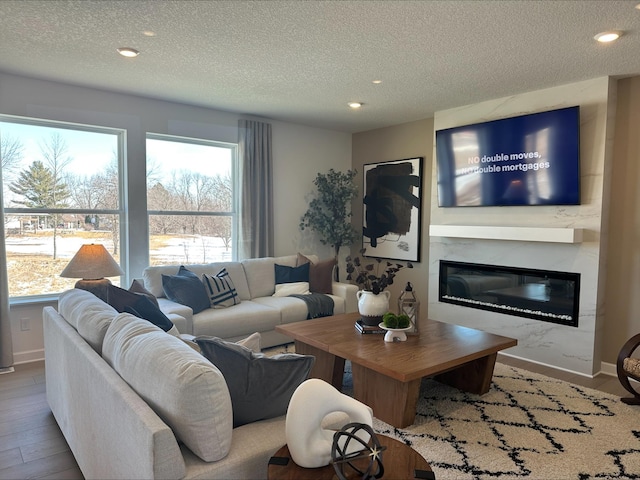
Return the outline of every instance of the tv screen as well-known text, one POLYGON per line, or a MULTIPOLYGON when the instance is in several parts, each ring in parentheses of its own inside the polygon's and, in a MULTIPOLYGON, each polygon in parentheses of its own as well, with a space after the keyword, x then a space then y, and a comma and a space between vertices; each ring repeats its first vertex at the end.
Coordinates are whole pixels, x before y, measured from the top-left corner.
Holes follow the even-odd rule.
POLYGON ((580 203, 579 144, 579 106, 560 109, 436 131, 436 150, 438 199, 439 207, 535 205, 576 205, 580 203))

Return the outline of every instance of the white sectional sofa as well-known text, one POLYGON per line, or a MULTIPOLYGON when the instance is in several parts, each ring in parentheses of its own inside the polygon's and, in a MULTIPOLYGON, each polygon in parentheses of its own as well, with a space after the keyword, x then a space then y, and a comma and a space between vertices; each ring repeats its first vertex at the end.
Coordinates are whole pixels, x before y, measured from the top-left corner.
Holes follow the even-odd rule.
MULTIPOLYGON (((190 307, 169 300, 164 293, 162 275, 176 275, 179 265, 147 267, 143 273, 144 287, 158 299, 160 309, 173 321, 180 333, 217 336, 226 340, 236 341, 258 331, 261 335, 263 348, 290 342, 291 339, 275 331, 275 325, 306 320, 308 312, 306 303, 298 298, 273 296, 276 289, 275 264, 296 268, 300 263, 300 254, 278 257, 270 257, 244 260, 239 262, 222 262, 206 264, 188 264, 183 266, 200 277, 204 274, 214 275, 224 268, 228 271, 240 299, 240 304, 224 308, 210 308, 195 314, 190 307)), ((334 314, 357 312, 356 285, 333 282, 330 296, 334 303, 334 314)), ((314 264, 320 264, 316 255, 305 255, 314 264)))
POLYGON ((120 313, 87 291, 73 289, 60 295, 58 311, 48 306, 43 312, 47 397, 51 409, 85 477, 89 479, 251 479, 266 478, 269 458, 285 443, 285 416, 258 421, 233 428, 230 398, 224 378, 217 368, 178 337, 166 333, 151 323, 126 313, 120 313))

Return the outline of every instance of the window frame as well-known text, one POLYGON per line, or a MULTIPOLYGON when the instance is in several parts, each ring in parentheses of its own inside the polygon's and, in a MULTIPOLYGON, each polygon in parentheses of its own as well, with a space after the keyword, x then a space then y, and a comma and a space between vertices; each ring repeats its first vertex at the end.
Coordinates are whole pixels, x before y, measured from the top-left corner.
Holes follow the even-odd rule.
MULTIPOLYGON (((126 186, 126 129, 83 124, 56 120, 35 118, 4 114, 0 114, 0 122, 92 133, 114 135, 116 139, 116 148, 118 176, 118 209, 112 209, 46 208, 4 207, 4 216, 15 214, 54 214, 85 215, 89 214, 108 215, 118 216, 118 233, 119 239, 118 248, 120 260, 119 264, 125 273, 120 279, 121 282, 129 278, 128 259, 127 219, 125 190, 126 186)), ((16 305, 51 301, 56 299, 61 292, 51 292, 35 295, 23 295, 9 296, 9 305, 16 305)), ((5 254, 5 264, 7 259, 5 254)))
MULTIPOLYGON (((168 141, 213 147, 229 149, 231 153, 231 172, 232 198, 231 200, 232 210, 227 212, 198 211, 196 212, 188 210, 160 210, 147 208, 147 225, 150 225, 149 216, 154 215, 181 216, 190 216, 195 214, 199 216, 210 217, 231 217, 231 223, 232 232, 231 241, 231 261, 237 261, 238 257, 239 221, 238 207, 240 202, 238 144, 206 139, 176 135, 146 132, 145 142, 150 139, 164 141, 168 141)), ((151 250, 149 247, 148 256, 148 264, 151 265, 151 250)), ((149 246, 151 242, 151 233, 149 227, 148 240, 149 246)), ((145 155, 145 173, 147 173, 146 164, 148 155, 145 155)), ((147 185, 146 194, 148 194, 148 183, 147 185)))

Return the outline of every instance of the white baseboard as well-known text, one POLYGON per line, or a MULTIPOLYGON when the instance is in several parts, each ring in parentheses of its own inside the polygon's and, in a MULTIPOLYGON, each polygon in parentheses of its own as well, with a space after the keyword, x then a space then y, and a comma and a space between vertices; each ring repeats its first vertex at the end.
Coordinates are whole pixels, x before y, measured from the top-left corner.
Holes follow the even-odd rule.
POLYGON ((503 355, 508 357, 515 358, 529 362, 535 364, 546 367, 554 368, 554 369, 566 372, 583 376, 589 378, 593 378, 599 374, 602 374, 615 377, 617 374, 616 370, 616 366, 617 365, 605 362, 601 362, 601 366, 599 371, 592 375, 590 375, 559 367, 549 364, 528 359, 503 352, 498 352, 498 356, 503 355))
POLYGON ((600 373, 611 376, 617 376, 616 365, 611 363, 603 362, 601 364, 601 368, 600 373))
POLYGON ((35 362, 44 360, 44 349, 40 349, 36 350, 27 351, 19 352, 14 352, 14 365, 35 362))

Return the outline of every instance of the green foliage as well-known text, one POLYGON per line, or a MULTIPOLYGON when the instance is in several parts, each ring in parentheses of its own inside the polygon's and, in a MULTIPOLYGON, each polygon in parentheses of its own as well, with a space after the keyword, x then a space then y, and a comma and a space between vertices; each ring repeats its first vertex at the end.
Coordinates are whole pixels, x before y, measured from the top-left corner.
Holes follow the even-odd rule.
POLYGON ((392 312, 388 312, 384 314, 383 319, 383 323, 385 327, 390 328, 397 328, 398 323, 398 319, 396 315, 392 312))
MULTIPOLYGON (((370 291, 375 294, 378 294, 388 286, 392 285, 396 275, 402 268, 413 268, 413 264, 408 261, 406 265, 399 263, 394 263, 387 261, 383 271, 380 274, 380 266, 384 260, 378 258, 374 259, 373 263, 363 264, 359 257, 355 257, 347 256, 346 263, 347 280, 352 280, 363 290, 370 291)), ((366 248, 360 250, 360 255, 364 255, 366 248)))
POLYGON ((34 161, 29 168, 22 171, 18 176, 17 180, 8 186, 12 192, 22 196, 24 200, 15 200, 15 202, 28 208, 63 208, 67 207, 67 201, 70 197, 70 193, 66 184, 56 179, 55 175, 40 161, 34 161))
POLYGON ((316 232, 319 236, 322 244, 333 246, 337 255, 341 246, 353 243, 357 237, 357 232, 351 225, 350 221, 351 215, 350 203, 357 196, 358 192, 354 179, 357 172, 353 170, 349 170, 345 173, 330 169, 328 173, 324 174, 319 173, 313 182, 316 187, 315 197, 311 200, 308 210, 302 217, 299 226, 301 230, 308 228, 316 232))
POLYGON ((383 317, 383 323, 385 327, 395 329, 399 329, 406 328, 410 326, 410 319, 407 314, 403 314, 397 315, 392 312, 386 312, 383 317))
POLYGON ((398 323, 398 327, 396 328, 405 328, 409 327, 411 323, 410 320, 409 316, 406 314, 401 314, 397 316, 398 323))

